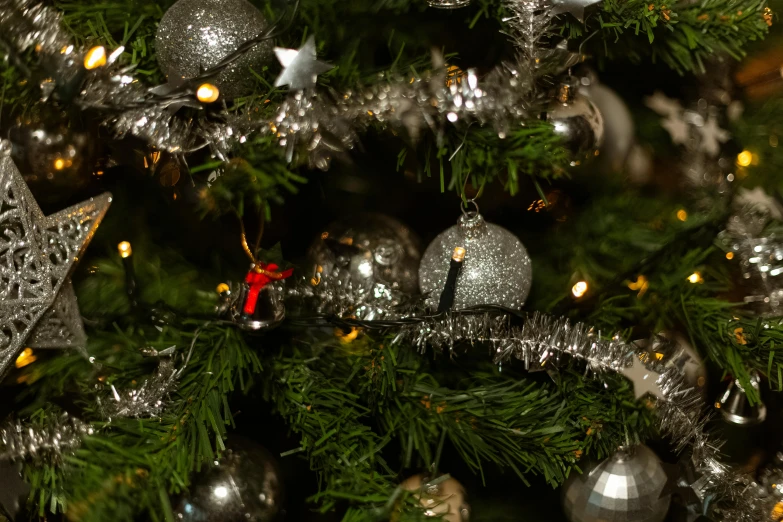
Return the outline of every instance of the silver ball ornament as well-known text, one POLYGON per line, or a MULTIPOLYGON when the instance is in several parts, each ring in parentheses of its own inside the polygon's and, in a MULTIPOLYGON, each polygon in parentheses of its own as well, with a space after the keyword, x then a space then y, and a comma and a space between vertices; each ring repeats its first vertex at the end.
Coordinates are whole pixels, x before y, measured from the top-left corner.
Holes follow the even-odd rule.
POLYGON ((604 136, 604 123, 602 114, 592 101, 578 91, 575 84, 570 82, 563 82, 560 86, 556 99, 551 102, 546 112, 546 119, 554 126, 554 133, 561 137, 565 145, 573 155, 575 159, 585 159, 594 153, 597 148, 602 144, 604 136))
MULTIPOLYGON (((246 0, 179 0, 167 10, 159 24, 156 36, 156 51, 160 67, 172 83, 183 78, 191 78, 216 65, 224 58, 236 50, 240 45, 262 33, 268 27, 268 22, 260 11, 246 0)), ((231 98, 248 94, 252 91, 254 82, 251 68, 258 71, 272 60, 272 42, 268 40, 258 44, 224 69, 215 80, 222 96, 231 98)))
POLYGON ((622 448, 609 458, 597 464, 582 469, 582 474, 573 473, 562 489, 564 511, 570 522, 661 522, 665 519, 671 499, 670 494, 660 495, 667 483, 667 476, 657 456, 647 446, 640 445, 629 448, 622 448))
POLYGON ((227 442, 227 449, 218 461, 214 462, 197 477, 191 487, 188 495, 181 499, 175 511, 177 520, 185 522, 269 522, 277 520, 281 510, 283 498, 283 491, 278 468, 273 458, 264 448, 245 439, 231 436, 227 442))
POLYGON ((402 489, 413 492, 423 508, 425 517, 439 517, 446 522, 468 522, 470 517, 470 507, 467 501, 467 495, 461 483, 453 477, 449 477, 444 480, 434 479, 426 474, 418 474, 410 477, 401 483, 402 489))
POLYGON ((418 237, 404 225, 393 218, 380 214, 367 213, 343 217, 331 223, 312 244, 308 252, 308 258, 311 267, 310 284, 329 294, 329 298, 351 307, 350 313, 358 318, 367 319, 379 318, 386 315, 391 307, 396 306, 406 296, 416 293, 418 288, 418 268, 421 255, 418 237))
POLYGON ((632 114, 625 102, 615 91, 603 84, 593 77, 589 85, 580 89, 580 93, 585 95, 596 108, 603 120, 603 141, 600 158, 602 165, 606 165, 612 172, 620 172, 627 168, 626 164, 635 141, 635 127, 632 114))
POLYGON ((465 247, 465 255, 462 267, 457 279, 453 308, 457 310, 474 306, 493 304, 519 310, 528 296, 532 282, 532 268, 530 258, 524 246, 516 236, 504 228, 487 222, 476 211, 460 216, 457 225, 451 227, 436 237, 426 249, 419 268, 419 280, 422 293, 427 294, 427 306, 436 309, 448 275, 454 247, 465 247))

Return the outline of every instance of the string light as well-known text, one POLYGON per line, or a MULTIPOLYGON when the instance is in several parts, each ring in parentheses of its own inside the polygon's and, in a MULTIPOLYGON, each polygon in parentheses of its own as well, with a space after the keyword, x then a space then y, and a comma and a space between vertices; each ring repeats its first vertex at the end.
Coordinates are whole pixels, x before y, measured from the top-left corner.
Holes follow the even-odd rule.
POLYGON ((132 248, 130 242, 126 241, 122 241, 117 245, 118 251, 120 255, 123 259, 132 256, 132 248))
POLYGON ((737 164, 742 167, 746 167, 752 164, 753 156, 751 152, 747 150, 744 150, 738 154, 737 159, 737 164))
POLYGON ((688 276, 687 280, 692 284, 701 283, 703 282, 703 279, 700 273, 697 271, 688 276))
POLYGON ((203 103, 211 103, 216 101, 219 97, 220 93, 218 88, 214 85, 208 83, 204 83, 198 87, 196 94, 197 99, 203 103))
POLYGON ((688 212, 683 209, 681 209, 677 211, 676 216, 680 221, 684 222, 686 221, 688 217, 688 212))
POLYGON ((26 366, 36 361, 38 359, 34 354, 32 348, 26 347, 20 354, 17 358, 15 364, 16 368, 21 368, 26 366))
POLYGON ((571 291, 575 298, 579 298, 585 295, 588 289, 588 283, 585 281, 580 281, 574 284, 571 291))
POLYGON ((102 46, 95 46, 88 51, 85 56, 84 61, 84 67, 88 70, 95 69, 104 65, 107 63, 107 57, 105 48, 102 46))
POLYGON ((725 256, 727 258, 725 259, 732 260, 734 257, 734 253, 732 252, 727 252, 725 256))
POLYGON ((219 295, 222 294, 230 292, 230 288, 228 284, 225 283, 221 283, 217 285, 216 290, 216 291, 219 295))
POLYGON ((66 161, 61 158, 57 158, 54 162, 54 169, 57 170, 63 170, 65 167, 65 162, 66 161))

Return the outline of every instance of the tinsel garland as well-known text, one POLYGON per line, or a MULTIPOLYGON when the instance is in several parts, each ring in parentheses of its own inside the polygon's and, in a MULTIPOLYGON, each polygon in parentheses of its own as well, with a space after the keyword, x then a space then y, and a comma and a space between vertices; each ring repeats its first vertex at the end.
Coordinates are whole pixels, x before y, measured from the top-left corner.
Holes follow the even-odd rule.
POLYGON ((64 456, 76 451, 81 444, 84 436, 92 435, 94 431, 90 425, 64 412, 59 415, 41 422, 32 422, 10 421, 0 428, 0 460, 9 459, 13 461, 26 459, 49 464, 61 464, 64 456))

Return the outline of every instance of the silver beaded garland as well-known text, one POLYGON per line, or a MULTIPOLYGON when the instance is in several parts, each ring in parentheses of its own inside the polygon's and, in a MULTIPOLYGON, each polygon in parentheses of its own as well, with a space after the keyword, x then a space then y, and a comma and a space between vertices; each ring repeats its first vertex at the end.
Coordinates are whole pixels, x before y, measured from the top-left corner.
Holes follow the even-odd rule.
POLYGON ((454 304, 456 310, 479 305, 494 304, 514 309, 521 308, 529 293, 532 282, 532 267, 528 253, 517 237, 503 227, 488 223, 476 211, 462 215, 457 224, 438 235, 426 249, 419 268, 419 280, 422 293, 428 294, 427 305, 436 309, 447 278, 454 248, 459 246, 466 249, 463 265, 457 280, 454 304))
POLYGON ((667 482, 667 476, 657 456, 647 446, 640 445, 630 448, 621 448, 613 455, 599 464, 583 469, 582 475, 574 473, 563 487, 563 505, 566 516, 572 522, 662 522, 666 516, 671 498, 669 494, 661 495, 667 482))
MULTIPOLYGON (((246 0, 178 0, 165 14, 159 24, 156 39, 157 56, 161 67, 172 83, 184 78, 191 78, 216 65, 224 58, 235 51, 242 44, 260 35, 268 27, 268 22, 259 10, 246 0)), ((253 76, 250 68, 258 70, 272 60, 272 41, 263 41, 221 71, 215 81, 222 95, 229 98, 248 94, 253 89, 253 76)))

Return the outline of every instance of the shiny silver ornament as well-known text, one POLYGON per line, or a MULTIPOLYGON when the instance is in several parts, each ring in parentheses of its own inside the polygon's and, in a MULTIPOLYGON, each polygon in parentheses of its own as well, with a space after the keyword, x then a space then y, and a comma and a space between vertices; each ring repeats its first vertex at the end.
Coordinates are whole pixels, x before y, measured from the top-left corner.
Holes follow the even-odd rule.
POLYGON ((428 5, 431 7, 443 9, 455 9, 468 6, 471 2, 471 0, 427 0, 428 5))
POLYGON ((220 459, 209 465, 194 480, 187 495, 181 499, 175 511, 177 519, 184 522, 270 522, 276 520, 281 510, 283 499, 283 489, 277 464, 273 458, 264 448, 245 439, 231 436, 226 443, 227 448, 220 459))
POLYGON ((574 81, 570 80, 561 83, 558 89, 556 99, 551 102, 546 113, 546 120, 553 124, 555 134, 561 137, 565 145, 571 152, 576 160, 584 159, 594 154, 595 150, 602 144, 604 135, 604 121, 601 113, 592 101, 578 91, 574 81))
POLYGON ((419 268, 419 280, 422 293, 427 294, 427 305, 436 309, 448 275, 453 251, 456 246, 466 248, 464 262, 457 280, 453 309, 457 310, 474 306, 493 304, 519 310, 528 296, 532 282, 532 270, 531 261, 525 248, 517 237, 504 228, 487 222, 477 211, 463 214, 455 225, 438 235, 426 249, 419 268))
POLYGON ((330 224, 313 243, 308 252, 310 284, 313 290, 322 297, 326 306, 337 308, 332 312, 347 313, 362 319, 377 319, 385 316, 407 296, 416 293, 418 286, 417 271, 421 255, 418 238, 411 230, 393 218, 379 214, 360 214, 342 218, 330 224))
MULTIPOLYGON (((159 64, 171 83, 194 77, 214 66, 244 43, 262 34, 268 26, 268 22, 260 11, 246 0, 180 0, 167 10, 159 24, 156 36, 156 50, 159 64)), ((251 68, 258 71, 272 59, 272 41, 263 41, 222 70, 215 81, 222 96, 230 98, 249 94, 253 88, 254 82, 251 68)))
POLYGON ((604 126, 604 138, 600 156, 601 165, 605 165, 613 172, 623 172, 627 170, 629 156, 635 141, 635 127, 632 114, 624 100, 613 90, 600 82, 595 74, 588 74, 581 79, 582 86, 578 91, 589 99, 601 115, 604 126))
POLYGON ((111 202, 111 195, 106 193, 45 217, 10 157, 10 146, 5 142, 0 142, 0 199, 3 209, 0 226, 4 231, 0 259, 0 300, 4 306, 0 310, 0 378, 9 369, 24 346, 47 348, 82 347, 86 339, 69 275, 89 243, 111 202))
POLYGON ((647 358, 651 363, 659 366, 662 371, 669 368, 676 368, 683 376, 684 383, 697 391, 706 403, 707 379, 707 373, 706 366, 702 358, 685 337, 676 332, 664 331, 654 336, 650 339, 645 339, 634 342, 637 347, 644 351, 647 358))
POLYGON ((613 455, 599 464, 584 468, 581 475, 574 472, 563 487, 563 505, 566 516, 572 522, 662 522, 666 516, 671 498, 668 494, 661 495, 668 479, 659 459, 649 448, 643 445, 628 448, 621 448, 613 455))
POLYGON ((403 481, 401 486, 404 490, 413 492, 423 508, 426 517, 437 517, 446 522, 469 522, 470 516, 470 507, 467 501, 467 496, 464 488, 460 482, 454 478, 449 476, 432 477, 427 474, 417 474, 403 481))
MULTIPOLYGON (((716 405, 719 409, 724 420, 731 424, 747 426, 761 423, 766 419, 767 411, 765 404, 762 402, 751 404, 744 389, 738 380, 733 380, 729 382, 726 390, 719 398, 716 405)), ((758 391, 760 379, 757 373, 752 373, 750 380, 751 386, 758 391)))

